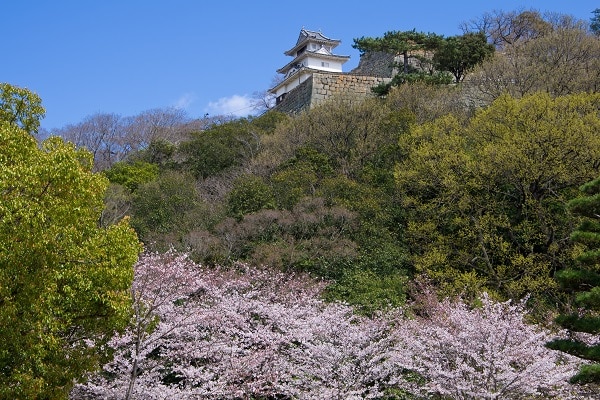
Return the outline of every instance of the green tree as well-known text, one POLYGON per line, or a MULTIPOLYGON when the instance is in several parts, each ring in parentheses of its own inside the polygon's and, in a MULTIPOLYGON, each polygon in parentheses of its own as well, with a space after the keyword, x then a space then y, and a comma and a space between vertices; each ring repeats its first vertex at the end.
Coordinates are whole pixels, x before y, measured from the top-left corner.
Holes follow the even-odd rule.
POLYGON ((357 308, 360 313, 371 315, 378 311, 399 307, 405 304, 406 298, 406 288, 408 279, 406 275, 399 272, 398 273, 381 275, 370 269, 355 269, 345 272, 341 278, 328 287, 325 295, 328 300, 340 300, 357 308))
POLYGON ((246 214, 252 213, 264 209, 275 208, 275 201, 272 189, 259 177, 252 175, 246 175, 239 178, 234 182, 234 186, 228 196, 227 203, 228 213, 232 216, 240 219, 246 214))
POLYGON ((454 77, 456 83, 462 82, 467 72, 469 71, 488 57, 494 52, 494 46, 488 43, 484 33, 468 33, 458 36, 453 36, 442 40, 433 57, 433 62, 437 69, 443 71, 449 71, 454 77))
MULTIPOLYGON (((239 165, 256 154, 258 150, 259 136, 255 129, 259 130, 249 120, 241 119, 214 126, 207 130, 195 133, 192 140, 183 143, 178 147, 179 155, 183 158, 182 167, 193 173, 197 177, 203 179, 239 165)), ((259 119, 260 123, 265 123, 268 127, 268 119, 259 119)))
POLYGON ((400 112, 394 117, 390 116, 393 111, 386 107, 377 99, 372 99, 358 104, 350 105, 339 102, 331 102, 299 117, 294 122, 294 130, 300 130, 298 136, 306 139, 303 145, 313 149, 322 156, 307 154, 303 155, 293 154, 297 159, 298 155, 310 163, 320 177, 326 176, 328 168, 333 168, 339 173, 354 179, 359 176, 366 165, 370 165, 382 157, 382 153, 391 146, 397 146, 398 130, 405 127, 410 116, 400 112), (390 118, 397 118, 391 122, 390 118))
POLYGON ((593 33, 597 36, 600 36, 600 8, 598 8, 593 11, 592 10, 593 16, 590 21, 590 28, 593 33))
POLYGON ((272 133, 278 124, 288 119, 289 119, 289 115, 274 110, 270 110, 270 111, 263 114, 262 115, 251 120, 251 127, 256 130, 261 134, 267 134, 272 133))
POLYGON ((159 169, 158 165, 138 160, 131 163, 121 161, 114 164, 107 170, 104 173, 110 181, 124 186, 132 192, 136 190, 139 185, 149 182, 157 178, 159 174, 159 169))
POLYGON ((403 60, 402 67, 405 74, 409 74, 409 63, 411 58, 423 58, 426 51, 430 51, 436 49, 441 40, 441 36, 431 33, 426 33, 413 31, 387 31, 382 38, 363 37, 354 39, 353 47, 359 50, 361 54, 371 51, 381 51, 397 55, 402 56, 403 60))
POLYGON ((133 213, 131 223, 138 233, 142 241, 148 245, 155 241, 164 241, 166 234, 180 235, 186 233, 194 221, 188 218, 189 214, 201 204, 195 186, 195 179, 189 174, 176 171, 166 171, 156 179, 140 185, 134 193, 132 200, 132 207, 133 213))
POLYGON ((379 38, 367 37, 355 38, 353 46, 363 54, 367 52, 384 52, 392 54, 396 57, 402 56, 401 70, 387 84, 383 83, 373 88, 373 92, 382 96, 388 94, 392 86, 398 86, 405 83, 424 82, 430 84, 446 84, 451 82, 451 78, 447 73, 434 72, 432 60, 433 53, 438 47, 444 38, 434 33, 426 33, 413 31, 389 31, 379 38))
POLYGON ((442 117, 432 123, 419 126, 401 138, 401 148, 406 157, 396 166, 396 177, 405 210, 407 246, 413 253, 412 259, 417 272, 424 273, 450 292, 474 294, 484 289, 502 296, 518 298, 528 293, 547 294, 556 287, 551 272, 564 268, 569 259, 571 247, 566 239, 573 228, 574 221, 565 210, 565 203, 579 186, 596 175, 600 164, 600 140, 597 134, 600 124, 597 110, 600 96, 586 94, 566 96, 553 99, 548 94, 538 93, 518 100, 504 95, 464 124, 452 116, 442 117))
MULTIPOLYGON (((402 241, 400 218, 402 208, 399 203, 393 173, 394 164, 402 159, 398 143, 398 136, 406 132, 415 121, 413 110, 430 119, 439 114, 445 114, 457 104, 446 90, 435 91, 433 87, 422 85, 404 85, 383 101, 375 99, 350 106, 338 102, 329 103, 282 124, 272 135, 263 137, 260 170, 264 170, 273 188, 278 207, 291 213, 279 212, 276 222, 265 223, 256 216, 252 219, 254 230, 272 234, 274 225, 283 227, 277 233, 257 246, 252 257, 257 264, 282 265, 304 269, 343 281, 332 294, 335 298, 374 309, 390 303, 388 295, 393 289, 398 302, 404 295, 402 290, 394 291, 407 280, 408 272, 407 252, 402 241), (352 224, 332 224, 325 221, 341 221, 342 210, 351 213, 352 224), (326 214, 323 224, 308 224, 303 228, 292 220, 307 221, 319 221, 318 214, 326 214), (315 205, 322 203, 327 211, 315 205)), ((263 218, 276 215, 274 211, 261 213, 263 218)), ((247 215, 243 220, 250 225, 250 219, 247 215)))
POLYGON ((408 73, 399 73, 394 76, 390 82, 386 83, 382 83, 370 89, 377 95, 384 97, 389 95, 391 88, 407 84, 424 83, 428 85, 446 85, 452 83, 453 79, 449 73, 445 71, 440 71, 431 73, 423 71, 415 71, 408 73))
POLYGON ((278 167, 276 171, 271 176, 271 182, 278 207, 291 210, 303 197, 314 195, 316 188, 324 177, 331 176, 333 173, 332 163, 326 155, 319 152, 310 147, 302 147, 296 150, 296 155, 278 167))
POLYGON ((164 139, 154 139, 149 143, 148 147, 142 150, 133 157, 143 162, 154 164, 160 167, 160 169, 169 169, 175 166, 173 159, 177 149, 176 145, 164 139))
POLYGON ((40 125, 40 121, 45 115, 45 110, 42 105, 41 98, 36 94, 26 89, 17 87, 6 83, 0 83, 0 121, 6 121, 19 127, 29 133, 33 134, 37 132, 40 125))
MULTIPOLYGON (((579 332, 596 335, 600 334, 600 216, 600 177, 581 186, 580 190, 587 196, 572 199, 569 203, 570 210, 575 214, 584 217, 584 222, 571 234, 571 239, 583 247, 582 251, 576 258, 576 264, 557 273, 556 277, 563 289, 574 296, 574 304, 577 308, 558 317, 557 322, 570 331, 579 332)), ((571 379, 572 383, 588 383, 593 382, 600 383, 600 343, 592 345, 576 338, 569 339, 559 339, 548 344, 552 349, 560 350, 593 362, 582 367, 579 373, 571 379)))
MULTIPOLYGON (((133 266, 141 249, 135 233, 125 220, 106 228, 99 227, 98 221, 103 208, 103 195, 109 181, 101 175, 92 173, 92 155, 54 137, 39 145, 30 133, 4 118, 0 123, 0 398, 23 399, 53 399, 66 398, 74 382, 82 380, 85 374, 98 366, 103 354, 103 343, 111 337, 116 329, 124 328, 129 320, 130 302, 129 290, 133 276, 133 266)), ((24 127, 31 132, 38 125, 34 120, 25 118, 24 127)), ((36 111, 19 110, 20 116, 40 114, 36 111)))

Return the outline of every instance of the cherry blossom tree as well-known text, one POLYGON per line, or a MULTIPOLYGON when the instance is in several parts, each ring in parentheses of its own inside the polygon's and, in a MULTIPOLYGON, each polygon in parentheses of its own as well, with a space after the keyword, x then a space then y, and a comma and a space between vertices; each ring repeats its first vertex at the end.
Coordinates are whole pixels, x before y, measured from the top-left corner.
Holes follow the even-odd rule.
POLYGON ((241 264, 234 270, 201 268, 182 254, 148 255, 138 263, 132 293, 134 300, 134 314, 131 328, 124 334, 115 337, 109 345, 116 350, 114 360, 105 366, 101 373, 90 378, 88 384, 78 386, 72 393, 73 398, 143 399, 186 398, 324 398, 361 399, 379 397, 396 368, 385 351, 391 348, 389 326, 385 320, 371 320, 354 315, 352 308, 341 304, 324 304, 319 295, 326 282, 264 269, 251 269, 241 264))
POLYGON ((526 323, 525 299, 519 302, 495 302, 485 293, 479 299, 481 306, 472 308, 461 300, 453 301, 449 299, 439 302, 432 300, 432 295, 426 294, 428 298, 422 307, 426 316, 403 322, 402 328, 395 332, 398 336, 396 353, 405 355, 400 361, 406 367, 421 374, 427 382, 423 388, 428 393, 456 399, 517 399, 538 396, 548 397, 560 395, 562 399, 567 397, 567 381, 577 367, 577 360, 573 357, 564 357, 558 352, 547 349, 544 345, 551 337, 550 333, 534 325, 526 323), (412 358, 407 361, 406 353, 412 358))
POLYGON ((76 399, 344 399, 394 398, 393 393, 405 393, 419 397, 440 396, 444 398, 467 399, 528 398, 533 396, 569 398, 567 378, 578 368, 575 359, 544 347, 550 333, 525 322, 525 303, 496 303, 484 294, 479 307, 472 308, 460 300, 439 302, 426 291, 414 317, 400 310, 365 317, 356 315, 351 307, 340 303, 326 303, 320 297, 327 282, 264 268, 253 268, 240 264, 230 269, 201 267, 179 253, 145 255, 137 265, 132 293, 134 304, 131 327, 108 343, 114 351, 114 359, 84 384, 78 385, 71 394, 76 399))

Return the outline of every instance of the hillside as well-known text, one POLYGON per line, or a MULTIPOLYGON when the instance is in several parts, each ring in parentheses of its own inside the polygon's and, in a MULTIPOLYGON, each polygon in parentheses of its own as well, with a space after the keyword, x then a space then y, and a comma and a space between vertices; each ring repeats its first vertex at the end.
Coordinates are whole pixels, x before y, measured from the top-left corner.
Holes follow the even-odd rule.
POLYGON ((554 274, 569 268, 581 247, 568 239, 582 219, 570 213, 566 202, 579 195, 578 187, 598 176, 600 163, 598 82, 599 41, 571 20, 545 21, 544 30, 527 32, 518 37, 495 43, 498 51, 469 72, 459 85, 436 85, 429 82, 401 83, 387 90, 385 96, 351 104, 334 100, 294 117, 271 111, 259 117, 212 124, 175 143, 159 138, 104 172, 114 184, 107 198, 107 222, 126 212, 148 250, 180 249, 205 266, 234 266, 238 263, 290 273, 305 273, 328 282, 321 296, 330 301, 341 301, 367 316, 409 304, 419 310, 419 294, 425 284, 439 294, 478 302, 483 292, 498 301, 526 299, 531 318, 540 322, 571 308, 573 292, 565 291, 554 274))
MULTIPOLYGON (((27 326, 50 338, 31 355, 36 367, 17 366, 0 350, 0 377, 7 383, 0 393, 18 393, 26 376, 29 393, 51 393, 58 398, 70 391, 71 398, 349 399, 490 398, 594 398, 599 392, 598 344, 600 303, 598 199, 600 188, 600 37, 583 22, 527 11, 487 13, 452 44, 464 44, 475 37, 489 48, 477 61, 447 70, 409 69, 411 56, 426 66, 424 46, 403 51, 405 33, 389 32, 380 37, 355 39, 361 50, 392 51, 405 56, 397 78, 361 101, 331 100, 293 116, 271 109, 256 117, 190 119, 177 110, 153 110, 131 117, 100 113, 56 132, 66 141, 53 137, 38 145, 33 139, 44 112, 39 98, 24 90, 4 85, 0 111, 0 161, 4 166, 0 182, 2 230, 8 250, 0 271, 0 315, 5 323, 0 340, 28 345, 27 326), (66 377, 59 365, 75 365, 74 356, 88 363, 66 377), (28 100, 30 110, 19 114, 11 108, 16 99, 28 100), (44 279, 44 299, 35 298, 35 275, 44 279), (35 313, 54 324, 51 332, 42 322, 26 317, 35 313), (135 233, 144 246, 138 262, 131 268, 138 250, 135 233), (432 77, 453 72, 454 83, 432 77), (104 290, 92 292, 95 278, 104 290), (69 210, 70 195, 78 206, 69 210)), ((409 41, 440 39, 412 31, 409 41)))

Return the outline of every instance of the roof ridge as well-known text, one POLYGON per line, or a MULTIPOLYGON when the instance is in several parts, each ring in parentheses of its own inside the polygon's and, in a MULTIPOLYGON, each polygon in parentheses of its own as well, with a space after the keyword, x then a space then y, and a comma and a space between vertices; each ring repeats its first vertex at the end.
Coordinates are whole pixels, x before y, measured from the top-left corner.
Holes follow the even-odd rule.
POLYGON ((341 41, 337 39, 333 39, 326 36, 319 29, 318 31, 306 29, 307 28, 302 27, 301 31, 296 44, 298 44, 308 38, 312 38, 317 40, 321 40, 335 42, 339 42, 341 41))

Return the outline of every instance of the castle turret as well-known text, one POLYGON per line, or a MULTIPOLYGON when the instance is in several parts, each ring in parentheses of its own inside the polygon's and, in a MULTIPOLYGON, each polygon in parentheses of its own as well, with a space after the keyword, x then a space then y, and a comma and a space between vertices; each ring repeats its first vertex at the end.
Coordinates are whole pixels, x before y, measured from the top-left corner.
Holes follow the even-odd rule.
POLYGON ((347 56, 333 54, 333 49, 339 45, 342 41, 335 39, 330 39, 319 32, 307 30, 303 28, 300 32, 296 45, 284 53, 284 54, 295 58, 283 67, 277 70, 277 72, 284 75, 283 80, 269 91, 275 95, 278 104, 282 101, 286 94, 306 80, 316 71, 322 71, 336 73, 342 72, 342 65, 351 57, 347 56))

